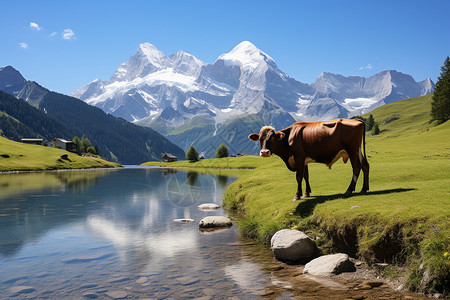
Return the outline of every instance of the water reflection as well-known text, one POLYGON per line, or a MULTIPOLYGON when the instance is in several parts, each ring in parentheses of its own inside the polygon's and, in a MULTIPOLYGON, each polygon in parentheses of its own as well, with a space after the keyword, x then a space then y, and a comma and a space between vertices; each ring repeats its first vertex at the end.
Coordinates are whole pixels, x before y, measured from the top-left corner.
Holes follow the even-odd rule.
POLYGON ((35 191, 40 191, 44 189, 62 190, 69 189, 83 189, 95 184, 98 178, 104 176, 111 171, 101 170, 89 171, 58 172, 26 173, 0 174, 0 188, 1 186, 0 200, 13 197, 18 195, 35 191))
MULTIPOLYGON (((227 249, 222 245, 237 241, 238 233, 234 230, 203 236, 198 229, 198 221, 206 215, 224 215, 222 210, 211 212, 197 210, 197 205, 203 203, 220 203, 226 185, 217 183, 217 177, 191 172, 175 172, 158 169, 123 169, 118 171, 49 173, 2 175, 2 184, 9 187, 8 194, 0 203, 0 277, 5 279, 0 282, 0 288, 7 291, 12 284, 33 286, 33 293, 40 294, 42 288, 53 295, 78 297, 79 286, 94 286, 106 291, 121 285, 132 285, 132 280, 150 283, 155 292, 163 292, 177 298, 177 287, 196 285, 214 288, 219 282, 210 278, 223 278, 224 268, 230 264, 237 264, 239 259, 235 249, 227 249), (178 218, 193 218, 196 222, 184 224, 172 222, 178 218)), ((242 293, 231 278, 219 280, 221 288, 237 295, 242 293)), ((144 289, 149 293, 149 287, 144 284, 132 292, 144 289)))
POLYGON ((228 177, 223 175, 216 175, 216 178, 217 182, 221 188, 226 188, 228 184, 228 177))

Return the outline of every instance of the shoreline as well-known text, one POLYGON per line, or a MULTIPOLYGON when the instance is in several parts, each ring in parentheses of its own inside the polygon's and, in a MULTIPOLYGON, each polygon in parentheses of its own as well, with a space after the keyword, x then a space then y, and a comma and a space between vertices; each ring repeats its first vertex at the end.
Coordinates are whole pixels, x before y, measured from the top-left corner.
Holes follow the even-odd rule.
POLYGON ((103 167, 99 167, 79 168, 67 168, 57 169, 40 169, 32 170, 34 169, 24 170, 19 170, 1 171, 0 169, 0 175, 5 174, 12 174, 27 173, 31 173, 52 172, 57 172, 72 171, 76 171, 103 170, 101 169, 106 170, 120 169, 125 167, 123 166, 111 167, 101 166, 103 167))

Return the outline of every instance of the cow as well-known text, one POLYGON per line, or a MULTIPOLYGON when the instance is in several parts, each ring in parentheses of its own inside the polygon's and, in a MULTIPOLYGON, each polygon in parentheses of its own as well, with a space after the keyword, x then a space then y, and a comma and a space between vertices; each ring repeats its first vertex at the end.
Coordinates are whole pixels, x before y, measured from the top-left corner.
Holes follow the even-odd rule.
POLYGON ((365 124, 362 120, 356 119, 336 119, 338 120, 314 122, 298 122, 280 131, 276 131, 273 127, 267 126, 262 127, 259 134, 255 133, 249 135, 249 139, 253 141, 260 141, 260 156, 264 157, 268 157, 274 154, 278 155, 284 162, 289 170, 296 173, 296 177, 298 185, 297 191, 293 201, 310 196, 311 191, 309 180, 308 164, 314 162, 326 164, 330 168, 338 160, 342 158, 345 164, 350 159, 353 170, 353 176, 349 186, 343 197, 349 197, 355 189, 356 183, 362 168, 364 175, 364 180, 361 192, 364 195, 369 189, 369 164, 366 157, 365 144, 365 124), (306 192, 302 196, 302 181, 304 177, 306 184, 306 192), (361 150, 361 143, 363 146, 363 154, 361 150))

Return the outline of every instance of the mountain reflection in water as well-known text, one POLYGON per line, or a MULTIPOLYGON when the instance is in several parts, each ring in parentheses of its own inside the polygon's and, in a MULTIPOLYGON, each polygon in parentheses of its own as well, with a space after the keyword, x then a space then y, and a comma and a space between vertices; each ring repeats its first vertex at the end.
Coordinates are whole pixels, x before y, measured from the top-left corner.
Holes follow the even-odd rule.
MULTIPOLYGON (((219 292, 229 295, 252 295, 252 291, 242 291, 247 287, 234 271, 241 263, 241 251, 236 227, 214 234, 202 234, 198 229, 198 223, 203 217, 211 215, 224 215, 222 209, 215 211, 200 211, 197 206, 203 203, 216 203, 220 205, 225 188, 231 180, 227 177, 219 175, 204 175, 194 172, 177 172, 170 170, 147 168, 124 169, 116 170, 30 173, 32 174, 4 174, 0 176, 0 181, 6 189, 0 200, 0 289, 7 291, 7 296, 14 297, 22 293, 16 286, 32 287, 22 292, 39 297, 50 294, 51 298, 68 297, 80 297, 87 292, 101 298, 113 290, 123 290, 130 299, 144 294, 177 297, 183 292, 183 286, 193 297, 219 292), (195 223, 177 223, 172 221, 179 218, 193 218, 195 223)), ((249 277, 247 281, 270 281, 254 269, 259 267, 255 264, 251 269, 258 279, 249 277)))

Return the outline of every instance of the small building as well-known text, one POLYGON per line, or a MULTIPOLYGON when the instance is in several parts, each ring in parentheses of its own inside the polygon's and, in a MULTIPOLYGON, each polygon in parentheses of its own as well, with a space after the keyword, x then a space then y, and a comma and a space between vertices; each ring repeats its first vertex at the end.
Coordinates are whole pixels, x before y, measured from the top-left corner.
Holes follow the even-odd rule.
POLYGON ((161 157, 163 162, 174 162, 178 160, 179 159, 175 156, 169 153, 163 153, 161 157))
POLYGON ((74 143, 73 141, 69 141, 61 138, 56 138, 49 142, 48 142, 47 146, 50 147, 61 149, 72 152, 76 152, 76 148, 74 143))
POLYGON ((43 139, 37 138, 22 138, 21 141, 22 143, 31 144, 42 145, 43 143, 43 139))

